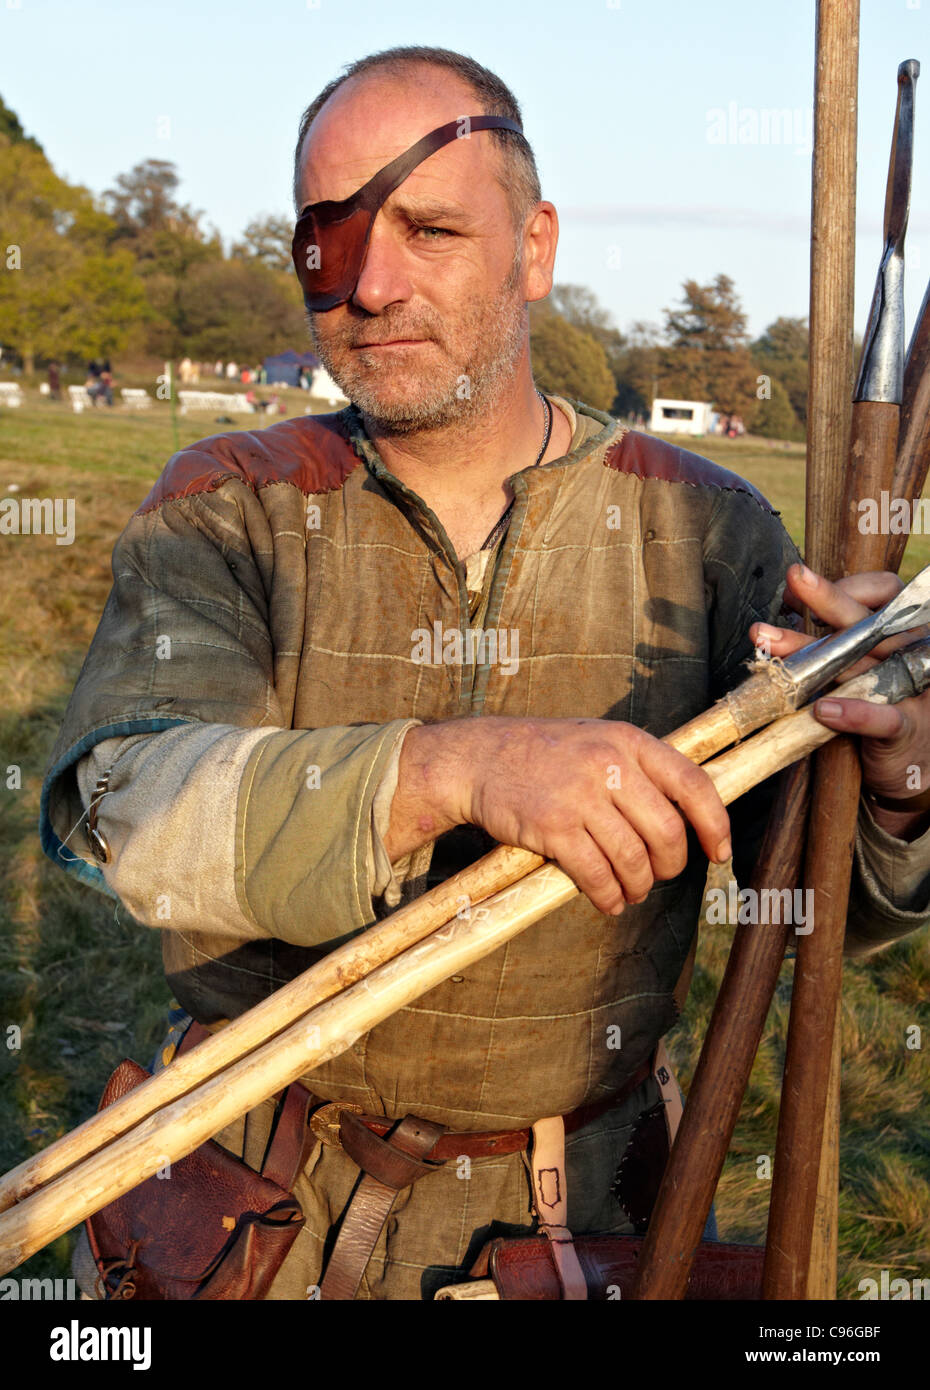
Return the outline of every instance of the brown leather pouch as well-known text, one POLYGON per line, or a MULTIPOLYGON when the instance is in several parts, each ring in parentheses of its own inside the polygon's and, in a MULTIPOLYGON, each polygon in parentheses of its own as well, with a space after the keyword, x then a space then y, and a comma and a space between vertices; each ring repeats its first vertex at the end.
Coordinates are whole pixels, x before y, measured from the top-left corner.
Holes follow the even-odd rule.
MULTIPOLYGON (((502 1300, 560 1300, 564 1295, 551 1253, 551 1243, 545 1236, 496 1240, 485 1246, 470 1274, 476 1278, 491 1278, 502 1300)), ((685 1297, 690 1300, 755 1300, 761 1298, 764 1247, 704 1241, 699 1245, 685 1297)), ((589 1298, 593 1301, 632 1297, 642 1236, 583 1235, 574 1237, 573 1243, 585 1277, 589 1298)))
MULTIPOLYGON (((315 1139, 306 1122, 311 1095, 296 1082, 284 1091, 274 1133, 260 1174, 211 1140, 171 1166, 163 1177, 153 1176, 88 1219, 84 1225, 99 1273, 98 1290, 107 1299, 176 1300, 259 1300, 264 1297, 304 1222, 304 1214, 290 1189, 315 1139)), ((99 1105, 101 1110, 147 1079, 148 1073, 132 1060, 124 1060, 111 1076, 99 1105)))

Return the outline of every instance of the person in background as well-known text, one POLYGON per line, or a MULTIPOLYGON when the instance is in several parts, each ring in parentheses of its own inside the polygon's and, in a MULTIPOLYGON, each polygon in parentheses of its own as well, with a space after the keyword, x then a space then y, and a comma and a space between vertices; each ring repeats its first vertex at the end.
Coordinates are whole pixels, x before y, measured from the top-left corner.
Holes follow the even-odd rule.
POLYGON ((112 407, 114 403, 113 390, 113 375, 109 359, 105 359, 104 363, 102 364, 100 376, 100 392, 103 396, 108 406, 112 407))
POLYGON ((88 363, 86 379, 84 385, 93 406, 97 406, 99 399, 104 393, 101 381, 101 375, 102 369, 100 363, 95 359, 88 363))

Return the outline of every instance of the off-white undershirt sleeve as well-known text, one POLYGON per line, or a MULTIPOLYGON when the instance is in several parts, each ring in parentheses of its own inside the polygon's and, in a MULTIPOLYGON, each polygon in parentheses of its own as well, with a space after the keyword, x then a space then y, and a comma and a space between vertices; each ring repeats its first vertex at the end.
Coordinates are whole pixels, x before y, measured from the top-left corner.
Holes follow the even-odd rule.
POLYGON ((106 794, 99 799, 98 822, 110 849, 110 861, 101 867, 105 881, 136 919, 144 923, 214 931, 254 938, 255 926, 242 914, 235 887, 236 821, 238 793, 243 770, 255 745, 277 731, 219 725, 186 724, 160 733, 102 740, 77 765, 77 779, 84 807, 89 809, 98 779, 109 770, 106 794), (159 897, 163 905, 167 894, 170 916, 159 916, 159 897))
MULTIPOLYGON (((190 723, 165 731, 103 740, 78 762, 76 774, 84 809, 89 810, 99 778, 109 772, 105 794, 98 797, 98 825, 109 846, 109 861, 100 868, 109 887, 138 921, 153 926, 217 932, 255 940, 257 923, 244 912, 236 887, 237 851, 237 815, 244 770, 258 744, 282 734, 282 730, 190 723)), ((386 893, 384 907, 394 907, 400 899, 404 878, 422 854, 401 860, 394 876, 384 847, 403 737, 418 721, 411 721, 397 730, 387 771, 382 777, 372 810, 368 848, 369 884, 372 897, 386 893)), ((346 855, 351 855, 347 829, 346 855)))

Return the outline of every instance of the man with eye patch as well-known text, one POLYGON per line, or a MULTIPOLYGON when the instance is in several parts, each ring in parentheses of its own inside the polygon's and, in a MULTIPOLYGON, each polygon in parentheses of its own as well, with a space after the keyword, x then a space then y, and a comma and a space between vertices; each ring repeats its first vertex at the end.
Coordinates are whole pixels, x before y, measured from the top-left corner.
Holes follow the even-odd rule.
MULTIPOLYGON (((582 894, 510 943, 398 1013, 307 1077, 316 1145, 294 1188, 307 1220, 268 1297, 419 1299, 466 1278, 486 1240, 499 1234, 642 1230, 650 1200, 622 1179, 623 1158, 678 1099, 658 1049, 686 995, 707 862, 748 864, 769 794, 748 797, 731 822, 706 774, 659 741, 735 684, 756 640, 782 656, 802 641, 781 614, 806 603, 823 623, 843 628, 897 590, 893 576, 859 576, 835 586, 804 569, 774 510, 749 483, 692 454, 624 427, 605 412, 536 388, 530 360, 527 305, 550 292, 558 232, 510 89, 472 59, 440 49, 400 48, 363 59, 325 88, 303 115, 296 152, 294 259, 314 348, 352 404, 342 412, 204 440, 175 456, 117 544, 114 590, 70 705, 46 781, 42 829, 47 852, 118 896, 139 922, 162 929, 166 975, 182 1007, 201 1027, 220 1028, 342 942, 503 842, 556 859, 582 894), (558 1201, 549 1213, 538 1173, 557 1174, 558 1201)), ((879 709, 840 699, 823 721, 862 735, 867 801, 862 810, 848 951, 862 955, 923 925, 929 915, 930 804, 905 783, 906 767, 930 768, 925 701, 879 709)), ((274 1107, 269 1101, 218 1140, 260 1168, 274 1107)), ((585 1296, 570 1244, 551 1244, 563 1297, 585 1296)))

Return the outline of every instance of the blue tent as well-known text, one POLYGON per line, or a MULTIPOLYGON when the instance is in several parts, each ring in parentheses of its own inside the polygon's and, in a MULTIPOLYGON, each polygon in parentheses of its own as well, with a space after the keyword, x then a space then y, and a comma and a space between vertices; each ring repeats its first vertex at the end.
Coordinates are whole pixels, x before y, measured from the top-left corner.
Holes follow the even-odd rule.
POLYGON ((278 383, 297 387, 300 368, 314 369, 320 365, 320 358, 311 353, 299 353, 293 350, 288 351, 265 359, 263 365, 266 375, 266 382, 269 386, 278 383))

